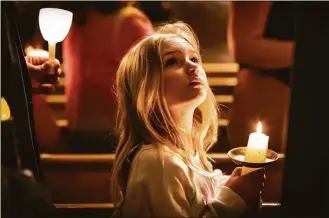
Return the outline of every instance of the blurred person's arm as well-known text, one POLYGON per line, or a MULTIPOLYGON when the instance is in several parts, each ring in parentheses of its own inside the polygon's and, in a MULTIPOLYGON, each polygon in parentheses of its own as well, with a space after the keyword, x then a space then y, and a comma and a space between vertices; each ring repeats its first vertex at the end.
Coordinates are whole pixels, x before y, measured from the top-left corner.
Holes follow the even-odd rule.
POLYGON ((34 107, 33 114, 34 112, 35 129, 40 152, 54 152, 58 151, 63 148, 60 145, 60 130, 55 121, 54 111, 52 111, 44 97, 38 94, 47 94, 51 93, 55 91, 55 86, 58 82, 58 76, 60 75, 61 71, 59 67, 61 63, 56 59, 53 61, 49 61, 48 57, 34 56, 25 56, 26 65, 30 75, 33 91, 34 95, 32 96, 32 100, 34 107))
POLYGON ((228 43, 230 52, 236 62, 249 65, 252 67, 265 68, 281 68, 290 67, 293 62, 293 54, 294 44, 292 41, 288 41, 264 38, 263 36, 268 16, 272 3, 267 1, 268 2, 231 2, 229 15, 228 28, 228 43))

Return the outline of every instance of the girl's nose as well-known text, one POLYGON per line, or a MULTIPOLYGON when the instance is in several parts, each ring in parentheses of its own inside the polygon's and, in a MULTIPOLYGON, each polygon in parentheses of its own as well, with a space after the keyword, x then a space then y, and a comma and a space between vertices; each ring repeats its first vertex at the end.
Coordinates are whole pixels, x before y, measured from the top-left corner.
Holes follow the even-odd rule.
POLYGON ((188 75, 197 75, 198 73, 198 65, 195 63, 189 60, 188 61, 187 63, 188 67, 188 75))

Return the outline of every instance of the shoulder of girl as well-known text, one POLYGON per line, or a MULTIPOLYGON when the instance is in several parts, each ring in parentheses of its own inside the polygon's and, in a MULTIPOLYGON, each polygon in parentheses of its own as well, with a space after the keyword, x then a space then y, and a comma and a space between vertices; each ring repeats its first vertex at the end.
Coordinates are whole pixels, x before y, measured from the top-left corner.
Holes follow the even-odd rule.
POLYGON ((180 157, 171 151, 165 148, 160 148, 154 145, 143 145, 138 156, 139 162, 144 162, 141 164, 147 167, 159 167, 157 168, 176 170, 182 169, 187 172, 188 171, 188 167, 180 157))

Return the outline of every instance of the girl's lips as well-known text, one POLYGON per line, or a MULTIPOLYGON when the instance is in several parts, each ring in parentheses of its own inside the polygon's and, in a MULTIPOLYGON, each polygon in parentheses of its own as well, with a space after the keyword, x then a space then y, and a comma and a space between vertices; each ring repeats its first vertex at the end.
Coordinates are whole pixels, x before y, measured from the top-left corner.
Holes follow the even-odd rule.
POLYGON ((191 81, 193 82, 189 83, 189 87, 190 86, 202 85, 204 84, 200 81, 191 81))

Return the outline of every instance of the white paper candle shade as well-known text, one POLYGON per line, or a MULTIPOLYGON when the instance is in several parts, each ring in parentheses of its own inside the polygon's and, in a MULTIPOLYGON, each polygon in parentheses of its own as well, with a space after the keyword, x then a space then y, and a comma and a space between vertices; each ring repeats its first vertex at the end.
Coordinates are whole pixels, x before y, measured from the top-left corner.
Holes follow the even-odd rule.
POLYGON ((72 22, 73 13, 69 11, 61 9, 53 8, 44 8, 40 10, 39 15, 39 25, 41 32, 42 35, 45 40, 48 41, 49 51, 49 60, 54 60, 55 58, 55 47, 57 42, 60 42, 64 40, 64 39, 67 35, 71 26, 72 22))

